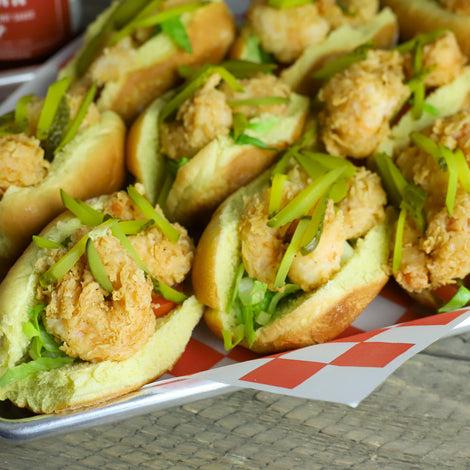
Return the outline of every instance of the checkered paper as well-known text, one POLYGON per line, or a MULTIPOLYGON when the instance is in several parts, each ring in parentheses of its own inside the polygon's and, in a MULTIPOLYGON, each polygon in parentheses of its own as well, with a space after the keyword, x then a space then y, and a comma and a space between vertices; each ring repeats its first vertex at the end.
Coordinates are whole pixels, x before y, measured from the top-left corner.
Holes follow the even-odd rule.
POLYGON ((185 352, 170 374, 166 374, 164 378, 176 377, 178 381, 185 378, 200 378, 238 387, 245 387, 304 398, 335 402, 356 406, 404 362, 437 340, 454 332, 470 330, 470 309, 440 314, 424 316, 408 297, 400 293, 394 283, 390 282, 380 295, 344 333, 330 342, 263 357, 240 347, 225 351, 221 340, 217 338, 202 324, 196 329, 185 352))

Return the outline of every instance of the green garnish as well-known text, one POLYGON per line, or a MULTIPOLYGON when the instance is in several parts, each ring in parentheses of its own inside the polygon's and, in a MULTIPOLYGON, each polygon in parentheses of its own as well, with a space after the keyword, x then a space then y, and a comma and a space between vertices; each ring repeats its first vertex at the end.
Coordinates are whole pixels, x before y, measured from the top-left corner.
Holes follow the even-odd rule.
POLYGON ((86 242, 86 248, 85 250, 88 263, 90 270, 94 278, 103 289, 110 294, 112 293, 114 289, 112 284, 107 273, 104 265, 94 244, 92 239, 88 238, 86 242))
POLYGON ((152 227, 155 223, 153 219, 142 219, 140 220, 120 221, 119 224, 123 232, 127 235, 135 235, 152 227))
POLYGON ((468 165, 467 161, 463 152, 459 147, 454 152, 455 160, 458 170, 457 170, 459 177, 461 183, 466 192, 470 193, 470 169, 468 165))
POLYGON ((49 135, 52 124, 60 104, 71 82, 71 77, 67 77, 55 82, 49 86, 44 104, 42 109, 40 115, 37 127, 36 137, 40 140, 46 140, 49 135))
POLYGON ((279 210, 281 205, 284 185, 288 179, 288 175, 281 173, 277 173, 273 175, 271 185, 269 205, 269 216, 271 217, 275 215, 279 210))
POLYGON ((309 223, 307 226, 302 238, 300 251, 302 255, 306 255, 314 251, 320 240, 323 230, 325 214, 329 198, 329 194, 325 193, 320 199, 316 205, 309 223))
POLYGON ((401 209, 397 222, 396 226, 395 235, 394 248, 393 252, 392 269, 393 273, 397 272, 401 264, 402 256, 402 249, 403 243, 404 229, 407 213, 406 209, 401 209))
POLYGON ((45 288, 63 278, 67 272, 71 270, 85 252, 86 244, 89 237, 88 234, 82 237, 65 255, 43 274, 41 276, 39 280, 41 286, 45 288))
POLYGON ((424 233, 426 226, 426 218, 424 210, 424 204, 426 200, 427 194, 423 189, 418 186, 408 182, 404 177, 398 168, 387 154, 380 153, 373 156, 375 160, 381 180, 390 201, 397 210, 404 208, 415 222, 422 233, 424 233))
POLYGON ((315 2, 317 0, 269 0, 268 5, 275 8, 282 9, 291 8, 315 2))
POLYGON ((162 32, 166 34, 182 49, 188 53, 192 53, 192 48, 190 40, 185 28, 179 17, 175 17, 167 20, 161 23, 162 32))
POLYGON ((273 217, 268 220, 268 226, 273 227, 279 227, 302 217, 310 211, 310 210, 337 180, 343 176, 347 168, 345 165, 332 170, 316 179, 314 182, 304 189, 281 210, 273 217))
POLYGON ((369 41, 361 45, 360 45, 350 52, 344 54, 326 64, 320 69, 313 73, 312 78, 319 80, 328 80, 338 73, 339 73, 346 69, 355 63, 366 59, 368 53, 374 46, 374 41, 369 41))
POLYGON ((56 153, 62 149, 65 145, 73 139, 77 132, 87 112, 90 105, 93 101, 97 91, 97 84, 93 83, 92 87, 88 91, 84 98, 78 111, 74 119, 69 122, 64 132, 64 135, 61 141, 54 151, 56 153))
POLYGON ((113 45, 115 44, 125 37, 131 34, 135 29, 155 26, 159 25, 163 26, 163 23, 167 22, 179 17, 184 14, 192 12, 206 5, 206 2, 194 2, 172 8, 147 17, 138 17, 127 25, 121 30, 114 34, 108 42, 108 45, 113 45))
POLYGON ((309 218, 302 218, 298 223, 292 238, 286 250, 279 266, 273 286, 276 290, 281 288, 284 284, 291 266, 296 254, 299 250, 306 230, 309 224, 310 220, 309 218))
POLYGON ((56 249, 63 248, 63 245, 60 243, 40 236, 34 235, 33 235, 32 239, 35 245, 41 248, 50 249, 56 249))
POLYGON ((263 141, 258 138, 243 133, 235 140, 235 144, 238 145, 251 145, 262 149, 274 151, 278 151, 278 149, 274 147, 268 147, 263 141))
POLYGON ((444 305, 438 309, 438 313, 443 313, 460 309, 466 306, 470 301, 470 290, 463 285, 462 281, 458 280, 459 288, 454 296, 444 305))
POLYGON ((445 202, 449 216, 452 217, 456 196, 458 186, 459 176, 459 167, 457 164, 455 156, 452 150, 442 144, 439 144, 439 149, 445 160, 448 171, 448 182, 445 202))
POLYGON ((70 211, 85 225, 92 227, 97 226, 102 223, 104 219, 104 215, 87 204, 79 199, 74 198, 69 195, 63 190, 61 188, 60 192, 62 200, 64 207, 70 211))
POLYGON ((445 159, 441 152, 437 143, 436 143, 430 138, 418 132, 412 132, 410 135, 410 139, 414 144, 425 152, 431 155, 434 159, 438 165, 441 171, 446 171, 447 167, 445 159))
POLYGON ((439 29, 428 33, 422 34, 406 42, 400 44, 395 47, 397 51, 403 54, 409 52, 416 51, 417 45, 423 46, 436 40, 448 31, 444 29, 439 29))
POLYGON ((145 197, 141 194, 132 186, 128 186, 127 191, 130 197, 139 209, 147 218, 155 221, 155 225, 161 230, 165 237, 175 244, 179 240, 180 232, 155 209, 145 197))
POLYGON ((243 134, 246 129, 248 125, 248 119, 245 114, 241 113, 233 113, 232 120, 232 129, 233 139, 236 141, 243 134))
POLYGON ((60 143, 62 139, 70 118, 70 109, 66 97, 63 96, 60 103, 50 128, 49 133, 43 145, 44 149, 44 158, 49 161, 53 161, 56 148, 60 143))
POLYGON ((242 58, 249 61, 260 64, 268 64, 272 65, 271 72, 277 68, 273 55, 265 51, 262 46, 258 35, 252 34, 246 38, 244 52, 243 50, 242 58))
POLYGON ((189 297, 182 292, 176 290, 160 281, 159 281, 152 277, 153 286, 155 291, 159 293, 167 300, 172 301, 176 303, 181 303, 189 297))
POLYGON ((233 107, 238 106, 265 106, 269 105, 286 104, 290 102, 289 98, 280 96, 275 96, 271 97, 263 97, 247 99, 228 101, 227 102, 228 105, 233 107))
POLYGON ((181 105, 185 101, 191 97, 206 81, 210 76, 217 73, 233 90, 240 92, 244 91, 234 76, 223 67, 207 64, 200 69, 200 70, 179 92, 164 105, 159 114, 159 121, 162 122, 169 118, 181 105))
POLYGON ((28 106, 34 97, 35 96, 31 94, 21 97, 18 101, 15 110, 15 125, 20 129, 26 130, 28 127, 28 106))

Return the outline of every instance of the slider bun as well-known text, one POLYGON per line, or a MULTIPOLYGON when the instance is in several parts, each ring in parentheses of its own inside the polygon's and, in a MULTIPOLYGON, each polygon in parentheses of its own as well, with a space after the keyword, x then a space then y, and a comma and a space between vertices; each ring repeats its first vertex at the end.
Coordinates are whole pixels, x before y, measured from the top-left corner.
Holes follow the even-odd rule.
POLYGON ((398 38, 398 29, 397 18, 389 8, 384 8, 369 22, 356 27, 344 25, 331 32, 327 38, 321 44, 309 46, 295 62, 281 73, 281 79, 295 91, 313 96, 322 84, 318 81, 310 76, 322 67, 329 61, 341 55, 350 51, 364 43, 373 40, 375 47, 385 49, 389 48, 395 45, 398 38))
POLYGON ((419 34, 444 28, 453 31, 462 50, 465 55, 470 56, 470 38, 469 34, 470 24, 470 17, 461 13, 453 12, 444 8, 435 0, 382 0, 382 4, 391 8, 397 16, 400 30, 400 39, 407 40, 419 34))
MULTIPOLYGON (((166 201, 166 213, 169 218, 186 225, 208 219, 217 206, 231 193, 257 176, 273 163, 277 151, 263 149, 250 145, 236 145, 230 136, 222 136, 213 140, 203 148, 187 163, 178 169, 177 175, 166 201)), ((136 177, 138 182, 143 183, 150 200, 154 203, 156 198, 156 190, 159 186, 164 170, 164 157, 159 153, 158 122, 159 112, 165 103, 163 97, 155 101, 136 121, 131 128, 127 141, 127 165, 130 172, 136 177)), ((267 146, 282 150, 300 137, 308 114, 309 100, 304 96, 292 94, 286 115, 280 116, 275 125, 261 136, 267 146)))
MULTIPOLYGON (((141 350, 125 361, 107 361, 92 363, 79 361, 53 370, 38 372, 24 379, 15 381, 0 389, 0 400, 8 399, 20 407, 26 407, 37 413, 49 413, 99 402, 130 392, 155 379, 171 369, 183 352, 195 326, 202 316, 203 306, 192 296, 165 316, 157 320, 157 326, 154 334, 141 350)), ((36 262, 43 250, 31 243, 9 272, 0 286, 0 375, 13 366, 20 363, 26 352, 30 341, 23 332, 22 325, 29 320, 28 312, 36 303, 34 298, 39 277, 34 268, 36 262)), ((64 239, 80 225, 78 219, 66 211, 56 218, 41 232, 41 236, 58 241, 64 239)))
MULTIPOLYGON (((271 353, 323 342, 333 339, 351 323, 378 294, 389 278, 389 269, 387 265, 391 235, 391 223, 390 218, 379 224, 369 231, 364 238, 358 240, 352 257, 330 281, 313 292, 302 294, 278 307, 274 320, 257 330, 258 336, 250 349, 262 353, 271 353)), ((235 312, 226 313, 226 307, 229 301, 237 267, 241 261, 238 225, 243 210, 245 198, 261 192, 268 183, 270 175, 268 171, 252 183, 236 192, 218 208, 202 235, 196 251, 192 277, 195 293, 199 300, 208 307, 205 312, 204 319, 211 330, 222 338, 222 330, 231 330, 237 325, 235 312)), ((247 347, 247 343, 240 343, 247 347)))
POLYGON ((46 177, 37 185, 28 187, 10 186, 0 200, 0 278, 7 270, 30 241, 32 235, 38 233, 49 221, 63 210, 60 192, 61 188, 74 197, 85 199, 102 194, 113 192, 122 186, 125 176, 124 149, 126 129, 122 119, 113 112, 104 112, 98 122, 80 132, 60 151, 56 154, 48 170, 46 177))
MULTIPOLYGON (((235 25, 233 17, 224 1, 214 0, 207 5, 191 13, 189 23, 186 28, 192 47, 192 53, 186 52, 180 48, 165 34, 158 34, 144 43, 136 51, 133 66, 128 69, 125 74, 113 81, 105 83, 96 102, 100 110, 113 110, 122 116, 126 122, 131 122, 146 106, 176 83, 179 77, 177 69, 182 65, 196 65, 208 62, 217 63, 224 57, 235 36, 235 25)), ((87 33, 84 46, 100 31, 106 17, 112 11, 111 6, 105 14, 100 16, 87 33)), ((60 76, 75 76, 78 55, 61 71, 60 76)))

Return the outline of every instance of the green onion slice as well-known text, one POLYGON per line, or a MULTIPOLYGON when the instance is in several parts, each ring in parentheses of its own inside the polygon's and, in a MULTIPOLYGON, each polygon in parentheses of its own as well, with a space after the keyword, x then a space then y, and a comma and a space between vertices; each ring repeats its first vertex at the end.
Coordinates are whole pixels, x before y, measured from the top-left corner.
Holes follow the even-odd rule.
POLYGON ((86 244, 90 235, 86 234, 58 261, 41 276, 39 281, 41 286, 45 288, 50 285, 61 280, 66 273, 71 270, 85 252, 86 244))
POLYGON ((135 29, 156 26, 174 18, 180 17, 183 14, 192 12, 206 5, 206 2, 200 1, 202 2, 193 2, 172 8, 147 17, 138 17, 122 29, 112 36, 107 45, 113 45, 115 44, 125 37, 131 34, 135 29))
POLYGON ((466 192, 470 193, 470 169, 468 165, 467 161, 463 152, 459 147, 454 152, 455 158, 455 162, 458 168, 458 173, 460 181, 462 185, 466 192))
POLYGON ((244 132, 248 126, 249 123, 247 118, 245 114, 241 113, 234 113, 232 119, 233 139, 236 141, 244 132))
POLYGON ((269 213, 270 217, 274 216, 279 210, 281 205, 284 185, 288 179, 288 175, 281 173, 277 173, 273 176, 271 185, 269 205, 269 213))
POLYGON ((87 112, 90 105, 93 101, 97 91, 97 83, 95 82, 88 91, 84 98, 78 111, 74 119, 70 121, 65 130, 64 135, 60 143, 55 150, 55 153, 59 152, 65 145, 73 139, 77 132, 87 112))
POLYGON ((222 62, 222 66, 233 75, 238 78, 247 78, 251 77, 260 73, 268 73, 272 72, 278 68, 277 64, 272 62, 266 63, 267 62, 260 63, 248 60, 233 59, 222 62))
POLYGON ((272 298, 269 304, 267 311, 268 314, 273 315, 280 301, 286 297, 300 290, 302 290, 299 285, 288 283, 284 286, 284 290, 281 292, 276 292, 272 298))
POLYGON ((162 31, 166 34, 182 49, 186 52, 192 54, 192 48, 190 39, 182 22, 179 17, 173 17, 161 23, 162 31))
POLYGON ((263 134, 270 131, 275 125, 278 121, 278 117, 277 119, 274 115, 268 119, 264 121, 259 122, 249 121, 246 128, 250 130, 259 134, 263 134))
POLYGON ((154 285, 154 290, 167 300, 180 304, 189 297, 185 294, 175 289, 152 277, 153 287, 154 285))
POLYGON ((459 281, 460 286, 455 295, 444 305, 438 309, 438 313, 443 313, 451 311, 457 310, 466 306, 467 306, 470 301, 470 290, 467 288, 459 281))
POLYGON ((72 197, 65 192, 65 191, 61 189, 60 192, 63 203, 66 209, 70 210, 83 224, 92 227, 97 226, 102 223, 104 219, 104 215, 100 212, 94 209, 90 206, 84 202, 78 199, 72 197))
POLYGON ((92 239, 88 238, 86 242, 86 248, 85 250, 90 270, 94 278, 102 288, 110 294, 114 291, 113 286, 106 271, 105 267, 94 244, 92 239))
POLYGON ((50 130, 52 124, 60 103, 66 92, 71 82, 71 77, 67 77, 55 82, 49 86, 45 101, 39 117, 36 136, 40 140, 44 140, 48 137, 50 130))
POLYGON ((281 288, 284 284, 293 261, 296 254, 299 250, 305 231, 310 221, 310 218, 302 218, 299 222, 295 230, 294 234, 288 247, 280 263, 273 286, 276 290, 281 288))
POLYGON ((307 226, 301 241, 301 246, 300 250, 302 255, 307 255, 315 250, 320 240, 323 231, 324 221, 326 211, 329 198, 328 193, 325 193, 320 199, 316 205, 309 223, 307 226))
POLYGON ((406 42, 402 43, 394 48, 401 53, 411 52, 416 49, 417 42, 423 46, 436 40, 448 31, 444 29, 438 29, 428 33, 422 34, 406 42))
POLYGON ((227 102, 228 105, 233 107, 238 106, 265 106, 269 105, 286 104, 290 102, 289 98, 280 96, 274 96, 270 97, 263 97, 247 99, 228 101, 227 102))
POLYGON ((336 182, 343 175, 346 170, 347 166, 342 166, 330 171, 321 177, 320 177, 302 191, 293 199, 277 214, 268 220, 268 226, 273 227, 279 227, 306 215, 317 202, 324 193, 328 191, 332 184, 336 182))
POLYGON ((269 0, 268 5, 275 8, 282 9, 291 8, 296 7, 315 2, 317 0, 269 0))
POLYGON ((225 329, 221 331, 223 337, 224 345, 224 350, 229 350, 233 348, 239 344, 244 338, 244 325, 238 325, 230 331, 225 329), (234 336, 234 340, 232 339, 232 335, 234 336))
POLYGON ((249 145, 263 149, 268 150, 274 151, 278 151, 278 149, 274 147, 268 147, 263 141, 256 137, 248 135, 244 133, 240 135, 239 135, 235 142, 236 145, 249 145))
POLYGON ((50 249, 54 249, 63 248, 63 246, 61 243, 39 236, 35 235, 34 234, 32 238, 35 245, 41 248, 50 249))
POLYGON ((135 235, 152 227, 155 223, 153 219, 139 219, 141 220, 120 221, 119 224, 123 232, 127 235, 135 235))
POLYGON ((407 213, 405 209, 401 209, 396 225, 394 247, 392 265, 392 269, 395 274, 401 265, 402 255, 402 251, 404 231, 405 222, 407 213))
POLYGON ((158 212, 155 209, 145 197, 141 194, 132 186, 128 186, 127 191, 129 195, 133 201, 143 214, 149 219, 153 219, 155 223, 162 232, 166 238, 168 238, 171 242, 175 243, 179 240, 180 233, 175 227, 158 212))
POLYGON ((28 126, 28 106, 34 97, 35 96, 31 94, 21 97, 18 101, 15 110, 15 124, 20 128, 26 130, 28 126))
POLYGON ((374 41, 369 41, 361 45, 360 45, 350 52, 344 54, 326 64, 320 69, 313 73, 312 78, 319 80, 328 80, 338 73, 339 73, 348 68, 355 63, 365 60, 367 57, 368 51, 374 47, 374 41))
POLYGON ((439 148, 446 162, 448 170, 448 183, 446 195, 446 205, 449 216, 452 216, 455 203, 456 195, 458 187, 459 175, 459 167, 456 161, 455 154, 447 147, 442 144, 439 144, 439 148))

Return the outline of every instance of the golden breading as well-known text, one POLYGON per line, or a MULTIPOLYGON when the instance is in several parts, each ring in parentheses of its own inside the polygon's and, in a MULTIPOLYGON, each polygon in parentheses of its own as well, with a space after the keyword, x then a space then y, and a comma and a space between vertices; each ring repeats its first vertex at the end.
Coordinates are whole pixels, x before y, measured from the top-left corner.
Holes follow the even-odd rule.
POLYGON ((380 142, 390 130, 389 120, 409 95, 409 88, 404 84, 403 57, 398 51, 370 50, 365 60, 353 64, 345 70, 332 77, 320 91, 318 96, 320 101, 324 103, 324 108, 320 114, 321 137, 329 153, 338 156, 349 156, 357 158, 365 158, 372 154, 380 142))
POLYGON ((355 27, 368 22, 378 13, 379 7, 379 0, 350 0, 342 1, 340 6, 338 0, 320 0, 317 2, 321 14, 328 22, 331 28, 335 29, 345 24, 355 27))
POLYGON ((216 88, 222 78, 217 74, 213 74, 195 94, 180 106, 175 121, 160 123, 160 144, 162 152, 173 160, 178 160, 184 157, 191 158, 202 148, 218 136, 227 135, 232 124, 232 111, 226 102, 225 95, 216 88))
POLYGON ((438 0, 441 5, 448 10, 457 13, 461 15, 470 15, 470 3, 466 0, 438 0))
POLYGON ((267 0, 254 0, 248 9, 247 20, 254 32, 259 38, 264 50, 274 55, 279 62, 289 63, 297 59, 306 47, 319 43, 325 39, 330 29, 328 21, 320 15, 318 6, 315 2, 293 8, 279 9, 268 6, 267 0))
POLYGON ((0 198, 10 186, 28 187, 40 183, 47 173, 49 162, 43 159, 44 151, 40 146, 40 142, 34 137, 29 137, 24 134, 14 134, 0 137, 0 198))

